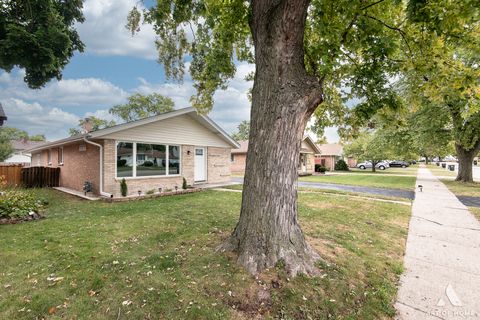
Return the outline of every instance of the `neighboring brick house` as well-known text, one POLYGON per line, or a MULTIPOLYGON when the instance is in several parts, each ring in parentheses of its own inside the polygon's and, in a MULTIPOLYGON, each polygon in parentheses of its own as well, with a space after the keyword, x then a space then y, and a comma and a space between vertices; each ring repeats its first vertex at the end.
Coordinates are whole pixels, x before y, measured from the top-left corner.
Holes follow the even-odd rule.
MULTIPOLYGON (((314 172, 315 155, 321 153, 317 146, 314 142, 309 136, 305 136, 302 141, 301 146, 300 154, 300 158, 298 170, 299 175, 304 175, 313 174, 314 172)), ((239 141, 240 148, 231 150, 231 164, 230 168, 232 172, 244 172, 246 165, 246 160, 248 148, 248 140, 243 141, 239 141)))
POLYGON ((248 140, 241 140, 243 141, 238 141, 238 142, 240 146, 238 149, 232 149, 231 152, 231 164, 230 166, 231 172, 237 172, 241 173, 245 171, 246 162, 246 158, 248 147, 248 140))
POLYGON ((84 181, 92 182, 95 195, 120 197, 120 182, 124 177, 127 182, 129 194, 137 194, 139 190, 144 193, 150 190, 169 189, 182 186, 184 177, 189 185, 200 183, 218 183, 230 181, 230 150, 240 146, 208 117, 198 114, 194 108, 186 108, 131 122, 91 132, 85 127, 86 133, 48 143, 30 150, 32 157, 32 166, 43 166, 60 167, 60 186, 82 192, 84 181))
POLYGON ((342 159, 346 161, 349 167, 356 167, 356 160, 352 157, 344 157, 343 152, 343 145, 332 143, 334 144, 326 144, 318 145, 319 150, 320 148, 321 153, 315 157, 315 164, 319 164, 325 167, 330 171, 334 171, 335 164, 338 160, 342 159))

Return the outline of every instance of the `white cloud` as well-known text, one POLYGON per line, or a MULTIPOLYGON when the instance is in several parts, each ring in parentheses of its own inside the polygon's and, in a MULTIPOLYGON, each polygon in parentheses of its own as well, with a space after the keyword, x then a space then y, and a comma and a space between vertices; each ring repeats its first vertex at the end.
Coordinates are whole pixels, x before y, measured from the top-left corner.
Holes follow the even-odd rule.
POLYGON ((76 28, 79 33, 81 40, 86 44, 86 52, 101 55, 110 55, 135 56, 150 59, 156 59, 157 55, 155 44, 156 35, 151 25, 142 25, 139 33, 132 37, 131 33, 125 28, 129 11, 135 6, 140 10, 144 9, 142 2, 135 0, 86 0, 84 3, 84 14, 86 19, 84 23, 76 25, 76 28))
POLYGON ((0 74, 0 99, 15 98, 29 101, 33 101, 48 105, 60 107, 109 107, 115 104, 124 102, 129 93, 107 81, 95 78, 90 78, 72 79, 56 81, 56 80, 50 82, 43 88, 39 90, 35 90, 29 89, 23 80, 24 75, 24 71, 17 71, 10 74, 4 73, 0 74))
POLYGON ((54 140, 64 138, 67 136, 69 128, 77 126, 80 117, 74 114, 62 110, 58 108, 51 108, 45 107, 38 103, 29 103, 19 99, 12 98, 2 101, 3 106, 8 118, 6 124, 7 126, 14 127, 25 130, 30 134, 45 134, 48 140, 54 140))
POLYGON ((338 128, 336 127, 326 127, 324 131, 326 139, 327 139, 328 143, 336 143, 340 141, 340 138, 338 134, 338 128))
MULTIPOLYGON (((249 120, 250 116, 250 108, 251 104, 246 95, 253 84, 244 80, 246 75, 250 72, 254 70, 254 66, 249 64, 244 63, 237 65, 237 71, 235 76, 229 83, 227 90, 218 90, 214 96, 214 106, 209 116, 223 128, 226 132, 230 133, 236 131, 238 124, 244 120, 249 120)), ((175 103, 176 109, 190 106, 190 98, 195 92, 191 79, 186 77, 185 81, 181 84, 164 83, 160 84, 156 84, 150 83, 143 78, 139 78, 140 84, 134 91, 146 94, 155 92, 170 97, 175 103)))

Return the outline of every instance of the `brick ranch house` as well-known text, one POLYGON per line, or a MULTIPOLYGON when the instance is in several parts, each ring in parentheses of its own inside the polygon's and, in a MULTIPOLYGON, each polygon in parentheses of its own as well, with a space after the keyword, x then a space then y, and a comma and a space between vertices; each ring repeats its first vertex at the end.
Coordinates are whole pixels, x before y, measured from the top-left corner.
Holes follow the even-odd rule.
MULTIPOLYGON (((314 166, 315 156, 320 153, 320 151, 317 146, 314 142, 311 137, 305 136, 301 143, 300 158, 298 170, 299 175, 308 175, 314 173, 314 166)), ((248 148, 248 140, 240 141, 239 142, 240 147, 236 149, 231 149, 231 161, 230 168, 231 172, 235 172, 244 173, 246 165, 246 160, 248 148)))
POLYGON ((318 145, 318 147, 321 151, 319 155, 316 155, 315 160, 315 164, 319 164, 325 167, 330 171, 334 171, 335 164, 338 160, 342 159, 346 161, 347 165, 350 167, 356 167, 356 160, 352 157, 344 157, 343 152, 343 146, 339 144, 333 143, 331 144, 326 144, 318 145))
POLYGON ((93 183, 93 193, 108 197, 120 197, 120 181, 125 177, 130 195, 137 194, 140 189, 144 193, 150 190, 166 189, 181 188, 184 177, 189 185, 200 183, 222 183, 230 180, 230 157, 231 149, 240 147, 231 137, 208 117, 197 113, 193 107, 173 111, 95 131, 88 130, 89 123, 84 129, 86 133, 47 143, 35 148, 28 150, 32 155, 32 166, 60 167, 60 186, 82 192, 85 181, 93 183))

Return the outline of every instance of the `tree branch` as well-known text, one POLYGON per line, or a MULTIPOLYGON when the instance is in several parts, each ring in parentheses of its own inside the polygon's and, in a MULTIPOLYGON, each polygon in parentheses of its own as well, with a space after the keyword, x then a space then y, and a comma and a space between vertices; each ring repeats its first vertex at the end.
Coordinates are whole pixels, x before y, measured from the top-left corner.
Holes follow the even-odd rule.
POLYGON ((407 39, 406 38, 406 33, 401 29, 397 27, 393 26, 392 26, 377 18, 369 15, 367 14, 361 14, 364 16, 371 19, 376 21, 380 23, 389 29, 399 32, 407 47, 411 55, 413 55, 411 48, 407 39))
POLYGON ((379 0, 366 6, 361 8, 360 10, 362 10, 362 11, 367 9, 371 7, 384 1, 386 0, 379 0))

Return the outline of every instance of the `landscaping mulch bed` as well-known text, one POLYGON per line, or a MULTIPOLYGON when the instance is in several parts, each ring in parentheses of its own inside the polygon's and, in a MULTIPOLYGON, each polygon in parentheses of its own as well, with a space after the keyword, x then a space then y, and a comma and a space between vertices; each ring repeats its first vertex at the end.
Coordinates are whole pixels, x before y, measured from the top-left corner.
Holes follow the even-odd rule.
POLYGON ((193 193, 202 191, 204 189, 198 188, 191 188, 187 189, 180 189, 176 191, 158 192, 151 194, 142 194, 138 196, 134 195, 126 196, 126 197, 104 198, 108 202, 119 202, 137 200, 151 199, 152 198, 169 196, 185 194, 193 193))
POLYGON ((0 225, 13 224, 15 224, 23 222, 34 221, 42 219, 46 218, 45 217, 39 213, 34 212, 24 217, 4 218, 0 218, 0 225))

